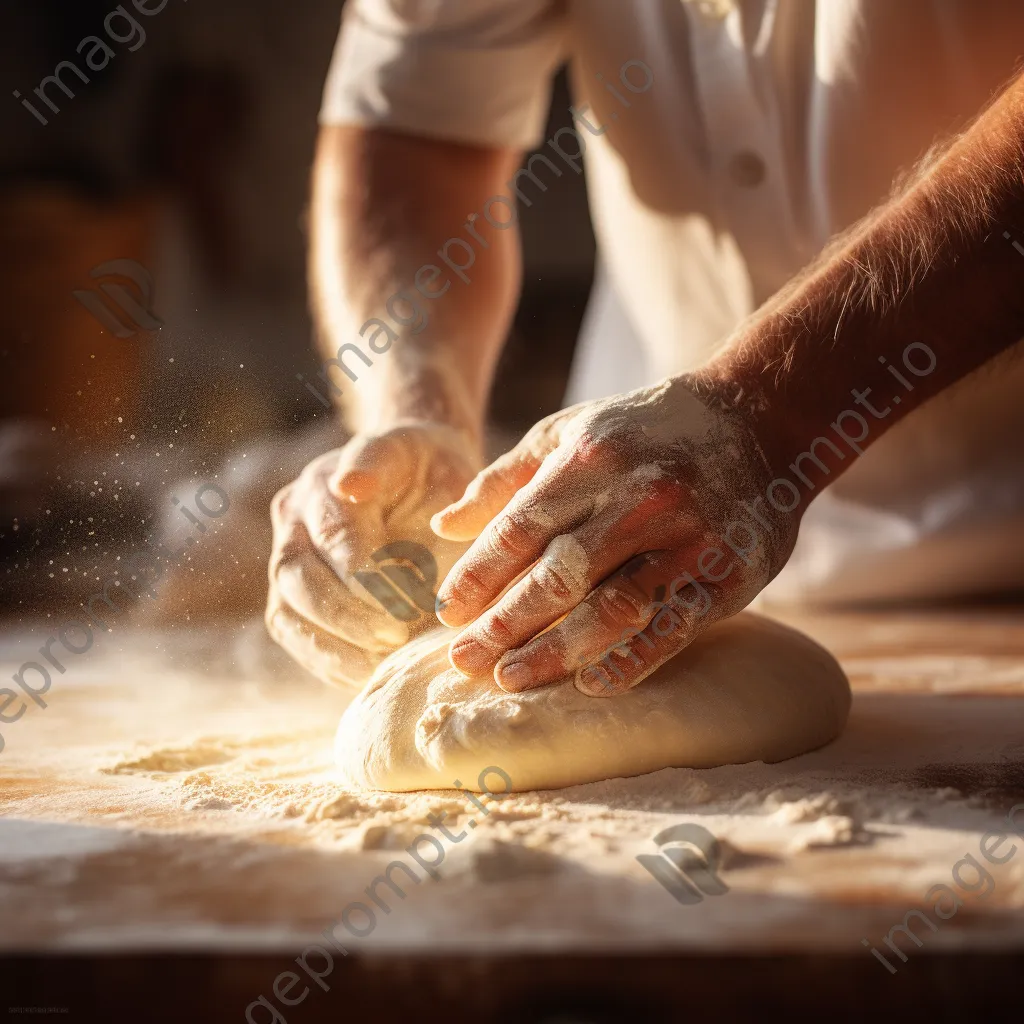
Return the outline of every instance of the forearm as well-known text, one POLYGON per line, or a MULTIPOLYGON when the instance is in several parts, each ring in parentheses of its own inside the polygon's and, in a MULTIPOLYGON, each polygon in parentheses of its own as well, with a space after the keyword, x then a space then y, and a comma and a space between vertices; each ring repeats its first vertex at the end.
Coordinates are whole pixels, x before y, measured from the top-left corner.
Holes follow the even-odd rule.
MULTIPOLYGON (((780 469, 817 436, 822 436, 843 409, 859 409, 870 423, 865 448, 911 411, 1024 336, 1024 259, 1004 234, 1024 241, 1024 79, 1018 78, 942 155, 927 162, 902 192, 830 246, 825 255, 740 329, 722 354, 707 368, 707 382, 760 421, 770 462, 780 469), (918 370, 933 369, 919 376, 903 365, 902 353, 917 342, 927 346, 933 357, 918 343, 911 355, 918 370), (893 368, 907 380, 912 390, 899 383, 893 368)), ((823 445, 819 450, 833 478, 851 463, 831 457, 823 445)))
POLYGON ((354 429, 373 431, 401 419, 424 419, 449 424, 479 439, 494 367, 515 306, 521 275, 517 228, 496 229, 479 216, 471 222, 478 239, 466 227, 468 217, 502 190, 518 164, 517 152, 489 150, 372 129, 328 127, 321 130, 314 173, 311 219, 310 275, 314 316, 324 360, 339 359, 339 347, 354 344, 373 365, 349 349, 343 361, 359 378, 353 382, 336 364, 324 366, 328 389, 354 429), (450 238, 465 240, 449 248, 452 261, 466 270, 452 269, 438 253, 450 238))

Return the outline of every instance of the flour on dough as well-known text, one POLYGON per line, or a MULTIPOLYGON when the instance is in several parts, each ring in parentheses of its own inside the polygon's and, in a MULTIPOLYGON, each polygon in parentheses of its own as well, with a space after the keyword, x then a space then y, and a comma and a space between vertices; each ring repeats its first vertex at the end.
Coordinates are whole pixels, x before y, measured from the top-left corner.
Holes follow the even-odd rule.
MULTIPOLYGON (((452 788, 455 780, 478 792, 481 770, 495 765, 511 778, 513 791, 555 788, 618 777, 635 776, 672 766, 699 768, 756 761, 775 762, 811 751, 833 740, 845 725, 851 698, 848 681, 833 656, 802 634, 762 616, 746 613, 716 625, 636 688, 613 698, 586 697, 568 681, 518 694, 503 693, 490 677, 466 678, 448 663, 447 646, 455 631, 441 628, 418 638, 387 659, 342 716, 335 740, 336 763, 347 783, 370 789, 397 791, 452 788)), ((491 774, 484 782, 497 790, 499 777, 491 774)))

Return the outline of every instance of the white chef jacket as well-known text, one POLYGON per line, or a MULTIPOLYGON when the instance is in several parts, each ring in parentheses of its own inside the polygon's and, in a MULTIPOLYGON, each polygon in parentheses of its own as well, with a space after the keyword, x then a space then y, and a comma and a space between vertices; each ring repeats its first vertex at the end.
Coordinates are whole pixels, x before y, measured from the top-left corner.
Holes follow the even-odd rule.
MULTIPOLYGON (((325 89, 321 122, 379 125, 452 140, 529 149, 542 143, 552 75, 564 60, 569 66, 575 108, 602 132, 584 130, 587 182, 602 265, 569 389, 571 400, 599 396, 694 368, 709 359, 738 324, 816 255, 827 241, 889 196, 894 180, 932 145, 976 116, 1024 57, 1024 0, 349 0, 325 89), (652 79, 643 93, 627 91, 619 70, 640 60, 652 79)), ((774 588, 776 595, 847 599, 946 594, 1024 584, 1024 398, 1024 360, 1016 359, 996 373, 985 371, 925 407, 878 441, 806 514, 795 557, 774 588)))

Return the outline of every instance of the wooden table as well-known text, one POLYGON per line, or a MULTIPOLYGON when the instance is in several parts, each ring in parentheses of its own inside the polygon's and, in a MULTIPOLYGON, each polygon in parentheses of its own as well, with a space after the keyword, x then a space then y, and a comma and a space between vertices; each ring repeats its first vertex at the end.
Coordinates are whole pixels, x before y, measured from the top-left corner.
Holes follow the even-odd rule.
MULTIPOLYGON (((788 618, 835 651, 851 678, 856 697, 846 734, 826 749, 780 764, 668 770, 628 782, 509 797, 443 863, 438 881, 424 880, 334 963, 329 993, 314 985, 301 1005, 281 1011, 288 1022, 359 1017, 486 1020, 675 1020, 697 1009, 740 1020, 772 1010, 851 1020, 874 1014, 973 1020, 1017 1002, 1024 936, 1024 838, 1010 861, 988 867, 993 886, 986 896, 954 887, 953 870, 1024 796, 1024 612, 1005 609, 788 618), (727 893, 684 907, 636 862, 660 829, 679 822, 699 823, 721 840, 727 893), (941 882, 958 893, 964 904, 934 929, 915 927, 923 945, 895 936, 909 959, 902 963, 882 941, 913 907, 931 911, 925 893, 941 882), (894 976, 862 944, 864 938, 899 969, 894 976)), ((11 1005, 65 1005, 86 1020, 244 1020, 244 1009, 311 942, 425 829, 428 812, 460 810, 451 794, 373 795, 345 793, 331 775, 329 743, 344 700, 290 671, 253 628, 240 637, 198 632, 106 636, 55 680, 46 707, 2 728, 7 745, 0 758, 0 940, 5 952, 3 988, 11 1005)), ((6 677, 38 646, 37 631, 5 631, 0 652, 6 677)))

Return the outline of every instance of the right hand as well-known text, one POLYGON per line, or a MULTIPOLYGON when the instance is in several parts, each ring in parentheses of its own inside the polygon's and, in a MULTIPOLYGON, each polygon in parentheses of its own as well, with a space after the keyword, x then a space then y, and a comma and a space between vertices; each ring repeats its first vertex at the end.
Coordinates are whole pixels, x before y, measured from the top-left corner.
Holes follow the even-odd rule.
POLYGON ((434 519, 439 536, 475 541, 439 589, 441 616, 447 625, 463 629, 449 647, 452 666, 467 675, 490 675, 507 692, 519 692, 574 676, 581 693, 607 697, 634 687, 714 622, 741 611, 782 568, 794 548, 805 492, 788 512, 763 502, 775 475, 764 451, 765 435, 747 409, 733 406, 730 391, 682 374, 648 388, 580 404, 540 420, 515 447, 478 475, 465 496, 434 519), (743 504, 753 499, 764 507, 753 512, 743 504))
POLYGON ((271 508, 274 538, 269 570, 270 586, 265 622, 272 637, 301 665, 326 682, 360 686, 384 657, 438 621, 431 610, 411 619, 409 602, 400 599, 389 612, 359 580, 380 584, 385 597, 391 589, 373 555, 389 545, 408 541, 426 547, 436 562, 438 584, 469 544, 439 539, 428 527, 431 516, 459 498, 480 466, 480 457, 461 433, 441 424, 413 421, 379 433, 355 435, 347 444, 310 462, 297 479, 275 495, 271 508))

